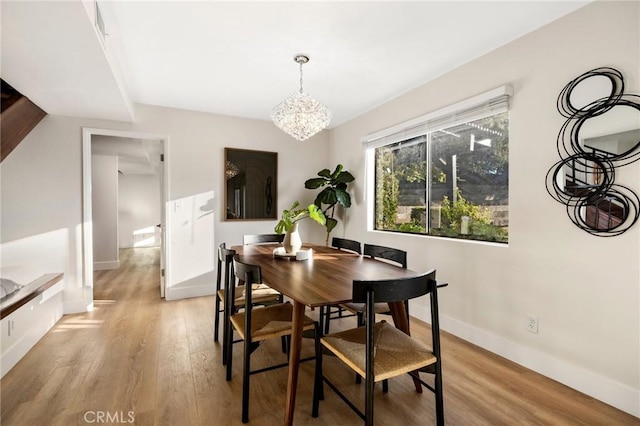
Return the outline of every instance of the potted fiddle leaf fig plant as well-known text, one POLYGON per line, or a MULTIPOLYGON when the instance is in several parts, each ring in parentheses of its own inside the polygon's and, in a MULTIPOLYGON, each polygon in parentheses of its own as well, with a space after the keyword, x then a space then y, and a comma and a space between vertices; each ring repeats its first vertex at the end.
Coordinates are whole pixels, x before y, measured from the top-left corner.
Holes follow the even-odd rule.
POLYGON ((324 188, 317 194, 314 204, 321 209, 326 218, 326 243, 328 246, 330 234, 337 225, 338 221, 334 217, 336 205, 340 205, 343 209, 351 207, 351 198, 347 190, 348 183, 354 181, 354 176, 349 172, 345 170, 343 164, 338 164, 333 172, 328 169, 323 169, 316 174, 320 177, 308 179, 305 183, 305 188, 310 189, 324 188))
POLYGON ((274 228, 275 232, 279 234, 285 233, 285 237, 283 243, 286 252, 290 254, 296 253, 302 247, 302 242, 298 230, 298 222, 309 217, 321 225, 325 225, 326 219, 321 209, 314 204, 311 204, 305 208, 297 209, 299 202, 295 201, 289 209, 283 210, 281 218, 274 228))

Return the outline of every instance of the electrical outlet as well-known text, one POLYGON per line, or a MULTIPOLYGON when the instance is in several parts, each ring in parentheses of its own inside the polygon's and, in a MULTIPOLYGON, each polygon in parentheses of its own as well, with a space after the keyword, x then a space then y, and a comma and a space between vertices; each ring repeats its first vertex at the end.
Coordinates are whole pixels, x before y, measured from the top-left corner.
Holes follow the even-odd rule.
POLYGON ((537 334, 538 332, 538 315, 528 314, 527 317, 527 331, 537 334))

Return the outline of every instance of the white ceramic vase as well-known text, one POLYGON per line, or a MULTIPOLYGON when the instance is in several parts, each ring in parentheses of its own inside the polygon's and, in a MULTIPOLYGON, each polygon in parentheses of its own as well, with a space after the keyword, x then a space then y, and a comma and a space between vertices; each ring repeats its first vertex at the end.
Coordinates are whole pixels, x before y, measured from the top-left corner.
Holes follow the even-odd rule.
POLYGON ((285 251, 289 254, 294 254, 301 249, 302 243, 298 230, 298 223, 294 223, 290 231, 286 232, 283 244, 285 251))

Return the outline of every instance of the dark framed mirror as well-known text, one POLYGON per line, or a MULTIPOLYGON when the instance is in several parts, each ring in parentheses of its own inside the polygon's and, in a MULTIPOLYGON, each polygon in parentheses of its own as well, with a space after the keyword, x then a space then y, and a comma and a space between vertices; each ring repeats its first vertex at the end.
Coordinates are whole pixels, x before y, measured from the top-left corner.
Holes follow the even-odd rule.
POLYGON ((616 170, 640 160, 640 128, 638 118, 640 110, 640 95, 624 93, 623 73, 613 68, 601 67, 584 73, 568 83, 559 94, 557 102, 558 112, 567 119, 559 131, 556 144, 560 159, 547 173, 547 191, 557 201, 565 205, 570 220, 581 229, 592 235, 606 237, 621 235, 634 225, 640 218, 640 198, 631 187, 616 182, 616 170))
POLYGON ((277 152, 272 152, 225 148, 224 177, 225 181, 224 220, 268 220, 277 218, 277 152))

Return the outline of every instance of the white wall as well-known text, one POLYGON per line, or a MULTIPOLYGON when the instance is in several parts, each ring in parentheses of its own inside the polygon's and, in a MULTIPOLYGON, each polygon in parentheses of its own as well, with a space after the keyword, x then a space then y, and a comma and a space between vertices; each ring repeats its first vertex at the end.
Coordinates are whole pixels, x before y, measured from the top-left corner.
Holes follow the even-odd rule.
MULTIPOLYGON (((332 166, 328 161, 328 134, 323 132, 304 142, 297 142, 274 126, 271 122, 245 119, 173 109, 136 105, 136 123, 129 123, 48 115, 0 165, 2 192, 0 265, 31 265, 48 271, 65 273, 65 314, 85 310, 93 288, 84 287, 82 263, 82 181, 81 128, 85 127, 132 131, 168 136, 165 155, 168 172, 167 246, 184 256, 201 256, 204 245, 213 253, 219 243, 240 244, 244 233, 271 233, 277 220, 237 222, 222 221, 222 197, 225 181, 223 177, 224 147, 244 148, 278 152, 279 165, 278 188, 278 211, 285 209, 296 199, 303 203, 313 202, 315 192, 304 189, 304 181, 323 168, 332 166), (191 226, 172 226, 175 200, 201 201, 208 196, 203 205, 196 206, 205 216, 197 216, 198 220, 211 220, 212 233, 191 233, 191 226)), ((168 299, 184 295, 212 294, 215 283, 215 257, 211 255, 199 261, 196 275, 171 258, 167 273, 176 270, 176 279, 169 276, 166 295, 168 299)), ((308 220, 300 229, 305 240, 323 242, 322 227, 308 220)))
POLYGON ((118 158, 114 156, 100 155, 92 155, 92 186, 93 258, 94 270, 118 269, 119 264, 118 239, 118 158))
POLYGON ((63 272, 65 276, 65 289, 63 297, 66 311, 87 309, 82 304, 69 308, 68 303, 85 300, 81 281, 82 273, 81 203, 80 134, 78 126, 70 126, 63 124, 70 119, 48 115, 29 134, 11 154, 0 164, 2 205, 1 210, 1 233, 0 259, 2 266, 21 265, 48 272, 63 272))
MULTIPOLYGON (((444 329, 570 385, 635 415, 640 415, 640 223, 618 238, 597 238, 580 230, 570 222, 563 206, 552 200, 545 190, 545 173, 557 160, 556 136, 564 121, 556 110, 556 98, 566 84, 584 72, 601 66, 613 66, 624 73, 627 92, 640 94, 640 2, 596 2, 375 109, 331 132, 331 158, 364 177, 363 150, 360 141, 365 135, 505 84, 511 84, 515 90, 510 115, 510 240, 506 246, 368 231, 366 222, 367 200, 363 200, 364 180, 357 180, 356 204, 349 210, 349 219, 343 232, 348 238, 402 248, 409 252, 409 269, 424 270, 435 267, 440 279, 451 284, 440 293, 442 325, 444 329), (526 332, 526 320, 529 313, 539 315, 539 334, 526 332)), ((640 164, 636 163, 619 170, 615 179, 640 193, 640 164)), ((427 302, 412 306, 412 313, 427 319, 427 302)))
POLYGON ((216 247, 213 243, 215 232, 215 211, 213 207, 215 199, 213 190, 200 193, 174 200, 169 203, 170 214, 167 224, 171 236, 169 246, 172 267, 170 273, 171 282, 175 283, 166 298, 181 298, 191 296, 194 287, 201 283, 209 289, 215 278, 211 276, 217 257, 216 247))
POLYGON ((119 247, 123 248, 138 247, 160 247, 160 235, 157 226, 161 221, 160 175, 156 174, 118 174, 119 185, 118 198, 118 219, 119 247))

